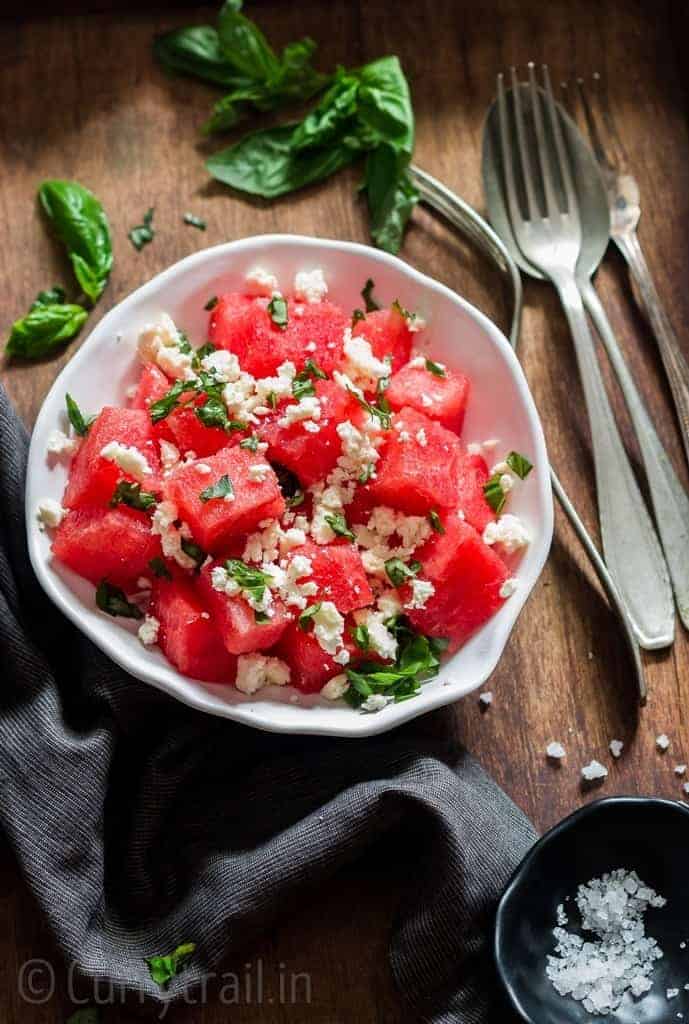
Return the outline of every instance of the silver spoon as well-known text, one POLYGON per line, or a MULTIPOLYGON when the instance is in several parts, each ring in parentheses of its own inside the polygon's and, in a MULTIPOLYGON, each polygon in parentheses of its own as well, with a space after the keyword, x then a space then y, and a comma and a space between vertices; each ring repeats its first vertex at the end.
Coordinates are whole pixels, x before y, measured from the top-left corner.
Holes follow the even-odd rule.
MULTIPOLYGON (((606 251, 610 238, 610 220, 605 186, 595 157, 575 124, 558 104, 564 135, 574 169, 574 182, 579 203, 582 226, 582 247, 576 270, 576 281, 584 303, 602 340, 620 385, 639 444, 658 529, 668 565, 680 617, 685 627, 689 628, 689 499, 657 434, 592 282, 593 277, 606 251)), ((505 203, 502 186, 502 170, 497 142, 498 124, 495 102, 487 115, 483 140, 483 182, 490 219, 518 265, 529 275, 542 280, 544 276, 525 259, 515 241, 505 203)), ((671 631, 665 642, 640 643, 651 648, 666 646, 672 639, 671 631)))

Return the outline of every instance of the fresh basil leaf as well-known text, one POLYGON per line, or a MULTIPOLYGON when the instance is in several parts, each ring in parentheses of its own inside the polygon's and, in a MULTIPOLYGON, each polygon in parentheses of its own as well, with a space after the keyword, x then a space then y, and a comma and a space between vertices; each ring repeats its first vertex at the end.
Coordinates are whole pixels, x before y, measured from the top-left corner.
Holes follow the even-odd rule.
POLYGON ((225 567, 228 573, 243 591, 249 594, 256 603, 262 602, 271 577, 256 567, 248 565, 240 559, 230 559, 225 562, 225 567))
POLYGON ((205 231, 207 226, 204 220, 190 212, 186 212, 183 216, 183 222, 200 230, 205 231))
POLYGON ((76 402, 69 393, 66 393, 65 398, 66 407, 68 418, 75 432, 80 436, 84 436, 88 433, 89 428, 95 417, 84 417, 76 402))
POLYGON ((275 325, 283 329, 288 325, 288 309, 286 300, 280 295, 274 294, 267 306, 268 314, 275 325))
POLYGON ((360 649, 366 651, 370 649, 370 638, 368 628, 364 625, 357 625, 352 632, 354 641, 360 649))
POLYGON ((152 980, 161 988, 165 988, 169 983, 179 972, 195 951, 196 947, 195 943, 186 943, 177 947, 171 954, 148 957, 145 961, 147 963, 152 980))
POLYGON ((6 351, 8 358, 37 359, 50 354, 77 335, 88 317, 88 313, 82 306, 75 304, 46 304, 35 302, 28 313, 22 318, 14 322, 7 342, 6 351))
POLYGON ((515 451, 511 451, 507 456, 505 461, 516 475, 523 480, 528 476, 534 466, 527 457, 515 451))
POLYGON ((217 30, 210 26, 202 25, 183 28, 171 31, 156 38, 153 45, 153 52, 156 60, 167 70, 194 76, 215 84, 228 87, 237 86, 239 81, 236 67, 225 55, 221 47, 217 30))
POLYGON ((410 579, 414 578, 418 573, 421 568, 421 564, 417 561, 412 561, 407 565, 399 558, 394 557, 385 561, 385 570, 388 577, 393 586, 400 586, 410 579))
POLYGON ((204 503, 213 499, 224 499, 234 495, 234 489, 231 481, 228 475, 224 474, 213 484, 203 490, 199 495, 200 500, 204 503))
POLYGON ((277 77, 280 71, 280 61, 257 25, 240 12, 238 5, 231 0, 223 4, 218 17, 218 35, 221 50, 237 71, 249 79, 264 81, 277 77))
POLYGON ((408 699, 419 694, 422 683, 436 674, 440 663, 438 655, 447 646, 447 642, 441 639, 427 637, 413 630, 406 619, 400 617, 385 624, 398 640, 398 654, 394 664, 385 666, 373 661, 361 662, 354 668, 347 669, 346 673, 351 686, 344 698, 356 708, 369 696, 375 693, 392 697, 396 703, 408 699))
POLYGON ((37 296, 31 308, 33 308, 37 305, 42 305, 65 304, 66 292, 61 286, 56 285, 49 289, 40 291, 37 296))
POLYGON ((214 353, 216 350, 215 346, 208 341, 193 352, 192 363, 192 368, 197 372, 201 370, 202 366, 202 362, 205 357, 214 353))
POLYGON ((194 390, 196 386, 194 382, 178 380, 172 386, 168 392, 149 406, 149 412, 153 423, 156 423, 165 418, 180 404, 180 397, 184 393, 194 390))
POLYGON ((259 439, 256 435, 251 435, 239 442, 239 447, 250 451, 255 453, 258 449, 259 439))
POLYGON ((89 1007, 78 1010, 67 1019, 67 1024, 99 1024, 100 1020, 100 1013, 98 1008, 94 1007, 89 1007))
POLYGON ((247 135, 236 144, 214 154, 206 161, 206 167, 214 178, 240 191, 270 199, 292 192, 312 183, 323 180, 350 163, 358 156, 359 148, 354 137, 321 149, 296 151, 291 143, 295 125, 284 124, 247 135))
POLYGON ((309 624, 311 620, 319 611, 322 605, 322 601, 317 603, 310 605, 301 612, 298 618, 298 623, 300 630, 307 632, 309 624))
POLYGON ((171 573, 167 567, 163 558, 159 556, 157 556, 150 560, 148 564, 150 569, 157 578, 163 578, 169 580, 173 578, 171 573))
POLYGON ((438 364, 427 358, 426 357, 425 363, 425 367, 427 371, 434 375, 438 377, 446 377, 446 371, 442 365, 438 364))
POLYGON ((206 302, 204 306, 204 310, 209 311, 215 308, 218 302, 218 298, 215 294, 206 302))
POLYGON ((327 380, 328 376, 326 372, 322 370, 314 360, 310 358, 307 358, 304 365, 304 368, 299 376, 306 375, 314 379, 321 380, 327 380))
POLYGON ((112 268, 113 259, 109 223, 101 204, 92 192, 76 182, 55 179, 44 181, 39 189, 39 199, 58 236, 65 246, 75 274, 81 288, 93 305, 104 290, 112 268))
POLYGON ((141 490, 141 484, 122 480, 117 484, 109 505, 114 507, 120 504, 124 504, 130 507, 141 510, 146 511, 155 506, 157 500, 155 494, 141 490))
POLYGON ((356 324, 361 321, 365 319, 365 313, 360 308, 355 308, 352 313, 351 326, 352 330, 356 324))
POLYGON ((360 393, 350 388, 347 388, 361 407, 365 409, 372 416, 376 417, 379 421, 382 429, 390 429, 392 419, 392 415, 389 403, 385 397, 381 396, 376 404, 371 403, 360 393))
POLYGON ((266 398, 269 406, 274 410, 276 410, 278 406, 278 399, 276 394, 274 391, 270 391, 266 398))
POLYGON ((292 146, 297 151, 327 146, 335 139, 341 137, 343 125, 353 132, 355 128, 353 119, 357 111, 357 99, 359 88, 359 81, 357 77, 346 73, 341 67, 336 74, 335 80, 316 106, 296 128, 292 140, 292 146))
POLYGON ((364 301, 366 313, 369 313, 380 309, 380 306, 373 296, 373 291, 375 284, 372 278, 368 278, 366 281, 364 286, 361 291, 361 295, 364 301))
POLYGON ((143 619, 143 614, 138 606, 128 601, 127 597, 122 589, 111 584, 105 579, 99 583, 96 592, 96 603, 98 608, 105 613, 114 617, 122 617, 136 619, 143 619))
POLYGON ((500 514, 504 507, 506 502, 507 496, 501 484, 501 474, 495 473, 487 480, 483 486, 483 492, 486 499, 491 508, 496 514, 500 514))
POLYGON ((138 252, 140 251, 148 244, 155 238, 155 232, 152 226, 152 222, 154 213, 154 207, 150 207, 143 216, 142 223, 132 228, 128 233, 128 237, 138 252))
POLYGON ((445 534, 445 529, 442 523, 440 516, 437 511, 433 509, 428 513, 428 519, 433 530, 440 534, 445 534))
POLYGON ((392 146, 382 143, 368 155, 365 174, 365 185, 371 225, 371 234, 376 246, 395 254, 400 250, 405 228, 419 196, 406 170, 409 161, 406 154, 400 155, 392 146))
POLYGON ((314 396, 316 392, 313 382, 310 378, 303 379, 298 379, 295 377, 292 383, 292 395, 299 401, 303 398, 309 396, 314 396))
POLYGON ((206 558, 206 553, 201 547, 189 538, 181 538, 181 547, 184 553, 195 562, 197 568, 199 568, 204 562, 206 558))
MULTIPOLYGON (((309 66, 298 73, 283 63, 279 76, 271 81, 248 81, 236 87, 213 106, 211 115, 202 128, 205 135, 228 131, 248 115, 251 107, 263 112, 272 110, 289 102, 306 100, 322 89, 327 82, 327 78, 309 66)), ((311 41, 304 40, 286 47, 285 52, 302 46, 311 41)))
MULTIPOLYGON (((211 394, 207 396, 203 404, 195 407, 195 413, 198 419, 207 427, 218 427, 222 429, 229 429, 231 422, 227 414, 227 409, 222 399, 216 395, 211 394)), ((242 429, 245 425, 246 424, 242 424, 242 429)))
POLYGON ((345 516, 341 513, 335 513, 332 515, 324 515, 325 521, 335 534, 346 538, 352 541, 356 541, 356 536, 348 526, 345 516))

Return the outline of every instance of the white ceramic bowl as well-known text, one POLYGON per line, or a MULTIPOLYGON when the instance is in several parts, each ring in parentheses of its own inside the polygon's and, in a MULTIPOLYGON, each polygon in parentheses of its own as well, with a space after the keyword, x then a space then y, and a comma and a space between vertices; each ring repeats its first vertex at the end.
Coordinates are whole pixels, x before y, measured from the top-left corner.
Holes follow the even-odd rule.
POLYGON ((209 248, 185 258, 133 293, 104 317, 58 377, 41 408, 32 437, 27 474, 26 517, 31 561, 41 584, 53 601, 97 646, 132 675, 197 708, 269 731, 360 737, 385 731, 429 710, 455 701, 484 683, 495 668, 515 622, 544 565, 552 538, 553 516, 547 457, 542 429, 524 375, 505 337, 486 317, 447 288, 384 252, 353 243, 284 235, 254 237, 209 248), (206 684, 181 676, 157 649, 145 649, 136 638, 135 625, 99 613, 94 602, 94 587, 52 559, 49 534, 39 531, 35 513, 40 498, 61 499, 67 475, 66 463, 45 456, 49 431, 65 427, 64 396, 69 391, 85 412, 94 412, 106 404, 125 404, 127 389, 137 378, 136 336, 143 325, 165 310, 197 345, 205 340, 207 316, 203 306, 211 295, 241 289, 248 270, 257 265, 270 269, 288 290, 298 269, 323 268, 332 298, 348 310, 361 304, 360 290, 368 276, 375 280, 375 294, 387 304, 395 298, 427 319, 426 343, 435 358, 470 375, 473 391, 463 436, 466 442, 500 438, 498 454, 513 449, 527 454, 535 469, 514 491, 509 508, 527 523, 533 541, 514 567, 521 586, 498 613, 443 665, 438 676, 423 686, 420 696, 374 713, 362 713, 341 702, 334 704, 317 697, 296 697, 295 691, 275 688, 251 700, 230 686, 206 684))

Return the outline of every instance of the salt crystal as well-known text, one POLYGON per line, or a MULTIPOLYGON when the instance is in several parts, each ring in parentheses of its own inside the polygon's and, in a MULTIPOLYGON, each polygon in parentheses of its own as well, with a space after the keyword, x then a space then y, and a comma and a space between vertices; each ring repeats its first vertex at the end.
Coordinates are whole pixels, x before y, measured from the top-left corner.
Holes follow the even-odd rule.
POLYGON ((659 751, 663 752, 667 750, 670 745, 670 741, 667 735, 664 733, 656 737, 656 745, 659 751))
POLYGON ((686 773, 687 769, 687 764, 679 764, 674 767, 674 773, 678 776, 682 776, 686 773))
POLYGON ((563 745, 559 742, 553 741, 546 747, 546 754, 548 758, 559 761, 563 759, 566 755, 566 751, 563 745))
POLYGON ((675 998, 679 995, 680 990, 677 988, 668 988, 666 991, 666 997, 669 1001, 675 998))
POLYGON ((486 691, 481 693, 479 697, 479 701, 485 708, 491 705, 493 701, 493 693, 490 691, 486 691))
POLYGON ((609 744, 609 748, 612 755, 616 759, 620 757, 623 749, 624 745, 622 741, 613 739, 609 744))
POLYGON ((581 770, 582 777, 587 781, 593 781, 607 777, 609 771, 599 762, 593 759, 588 765, 584 766, 581 770))

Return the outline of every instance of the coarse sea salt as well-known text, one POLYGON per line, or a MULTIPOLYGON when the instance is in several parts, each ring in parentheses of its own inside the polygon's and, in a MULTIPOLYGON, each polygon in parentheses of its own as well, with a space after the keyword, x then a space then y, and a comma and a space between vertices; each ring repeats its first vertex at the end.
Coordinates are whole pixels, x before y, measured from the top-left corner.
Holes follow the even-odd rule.
POLYGON ((663 957, 663 953, 655 939, 646 936, 645 915, 649 908, 660 908, 666 905, 666 900, 643 882, 635 872, 620 868, 578 887, 575 899, 581 918, 581 930, 588 935, 567 931, 565 926, 569 923, 562 905, 557 910, 557 926, 552 932, 556 942, 555 952, 547 957, 546 973, 557 992, 581 1003, 586 1011, 593 1015, 605 1015, 617 1010, 627 992, 637 999, 651 989, 655 961, 663 957))

